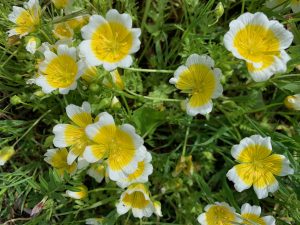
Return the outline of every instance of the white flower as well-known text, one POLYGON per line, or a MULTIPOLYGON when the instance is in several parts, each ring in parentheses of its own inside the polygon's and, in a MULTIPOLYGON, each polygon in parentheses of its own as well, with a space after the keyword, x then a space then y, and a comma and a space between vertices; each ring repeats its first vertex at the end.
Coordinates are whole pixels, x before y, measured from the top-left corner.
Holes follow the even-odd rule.
POLYGON ((58 88, 61 94, 67 94, 71 90, 76 89, 77 85, 77 79, 83 74, 84 65, 81 61, 77 61, 76 48, 72 47, 67 47, 69 46, 63 44, 58 46, 56 55, 53 51, 47 50, 44 53, 45 59, 39 66, 39 75, 36 79, 36 84, 41 87, 44 93, 50 93, 58 88))
POLYGON ((178 89, 185 93, 189 93, 192 97, 186 101, 186 106, 187 114, 194 116, 198 114, 204 115, 210 113, 213 107, 212 100, 222 95, 223 88, 220 82, 220 78, 222 74, 220 68, 214 68, 214 61, 209 56, 205 55, 192 54, 188 58, 185 65, 178 67, 174 74, 174 77, 170 79, 170 83, 175 85, 178 89))
POLYGON ((244 13, 235 20, 230 23, 230 30, 224 35, 224 45, 237 58, 245 60, 247 65, 248 70, 253 79, 258 82, 264 81, 270 78, 273 74, 287 71, 286 70, 286 65, 290 58, 284 49, 288 48, 291 44, 293 39, 293 34, 284 28, 284 26, 275 20, 270 20, 261 12, 254 13, 256 14, 244 13))
POLYGON ((122 215, 126 213, 131 209, 134 217, 142 218, 143 217, 149 217, 155 212, 155 208, 150 198, 150 194, 147 188, 144 184, 136 183, 128 187, 128 189, 124 192, 122 194, 119 202, 116 206, 117 208, 117 212, 121 215, 122 215))
POLYGON ((144 160, 138 163, 138 166, 136 170, 135 171, 124 178, 117 181, 117 185, 118 185, 123 188, 124 188, 134 183, 145 183, 148 181, 148 177, 153 171, 153 167, 151 163, 152 157, 150 153, 148 152, 146 152, 144 160))
POLYGON ((254 224, 257 225, 275 225, 275 220, 273 216, 268 216, 260 217, 261 213, 261 207, 257 206, 251 206, 250 204, 246 203, 242 205, 241 212, 241 216, 243 220, 244 218, 243 224, 250 225, 254 224))
POLYGON ((14 35, 18 35, 22 37, 30 33, 35 31, 40 22, 40 18, 41 10, 38 0, 28 0, 30 1, 24 3, 24 8, 13 6, 13 12, 8 15, 8 19, 15 24, 14 28, 8 31, 9 37, 14 35))
POLYGON ((142 31, 138 28, 132 28, 132 20, 129 14, 120 14, 116 9, 112 9, 107 12, 106 19, 99 15, 95 15, 91 16, 88 24, 81 29, 82 36, 85 40, 79 46, 81 53, 86 59, 91 66, 103 65, 104 68, 109 71, 116 69, 118 67, 125 68, 130 67, 133 61, 131 55, 139 50, 140 46, 140 42, 139 37, 142 31))
POLYGON ((146 149, 143 144, 143 140, 140 136, 136 134, 134 127, 128 124, 124 124, 120 126, 115 125, 113 117, 106 112, 98 114, 99 120, 95 123, 87 126, 85 130, 87 137, 95 143, 86 147, 83 156, 88 162, 93 163, 103 159, 107 165, 107 170, 110 179, 116 181, 127 177, 127 175, 132 173, 138 168, 138 162, 142 161, 146 152, 146 149))

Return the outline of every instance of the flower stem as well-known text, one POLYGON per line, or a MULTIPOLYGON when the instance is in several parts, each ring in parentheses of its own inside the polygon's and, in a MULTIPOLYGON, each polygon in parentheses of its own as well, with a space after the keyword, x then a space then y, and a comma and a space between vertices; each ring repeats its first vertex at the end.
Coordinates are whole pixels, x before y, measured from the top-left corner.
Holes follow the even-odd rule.
POLYGON ((170 73, 170 74, 174 73, 174 70, 163 70, 151 69, 135 68, 123 68, 126 70, 136 71, 140 72, 153 73, 170 73))
POLYGON ((179 102, 182 100, 178 99, 172 99, 162 98, 158 98, 146 96, 140 95, 130 91, 126 89, 125 91, 130 94, 137 97, 146 99, 151 100, 158 101, 173 102, 179 102))

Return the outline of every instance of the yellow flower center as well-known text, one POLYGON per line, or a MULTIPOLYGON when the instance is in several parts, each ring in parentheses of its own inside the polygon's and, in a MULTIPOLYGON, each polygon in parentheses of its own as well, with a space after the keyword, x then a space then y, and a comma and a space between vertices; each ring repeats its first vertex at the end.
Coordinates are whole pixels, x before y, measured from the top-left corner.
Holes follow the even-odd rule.
POLYGON ((47 81, 52 87, 57 88, 64 88, 68 87, 75 81, 78 70, 78 67, 76 62, 73 58, 68 55, 59 55, 50 62, 47 67, 43 72, 46 77, 47 81))
POLYGON ((130 194, 126 193, 122 200, 124 204, 133 208, 144 209, 150 202, 150 201, 145 199, 144 193, 140 191, 136 191, 130 194))
POLYGON ((97 29, 92 36, 91 41, 91 47, 93 52, 98 59, 102 61, 113 63, 120 61, 128 55, 133 43, 133 37, 130 31, 123 24, 115 22, 107 22, 107 23, 100 25, 97 29))
POLYGON ((29 33, 34 31, 36 27, 39 23, 39 19, 38 17, 36 18, 34 17, 34 13, 31 9, 31 11, 25 11, 21 12, 19 16, 16 20, 16 24, 17 26, 15 29, 18 34, 22 34, 27 32, 29 33))
POLYGON ((254 145, 250 145, 243 150, 236 159, 242 163, 236 166, 235 166, 238 176, 248 185, 254 185, 259 188, 263 188, 267 185, 272 185, 276 180, 273 175, 279 175, 282 170, 283 159, 280 155, 274 154, 270 156, 271 150, 264 146, 256 144, 252 144, 254 145))
POLYGON ((235 216, 233 212, 232 212, 227 208, 223 206, 217 206, 215 205, 211 207, 206 214, 207 224, 210 225, 230 225, 234 224, 231 222, 235 221, 235 216))
POLYGON ((108 125, 101 127, 97 134, 93 139, 98 145, 98 149, 95 150, 94 155, 98 155, 100 154, 107 157, 108 164, 110 168, 115 171, 122 171, 125 167, 131 163, 135 155, 136 150, 134 142, 132 138, 128 133, 123 131, 117 127, 113 124, 112 125, 108 125))
POLYGON ((180 75, 177 84, 176 82, 176 87, 181 90, 192 94, 189 104, 193 107, 198 107, 207 104, 211 99, 216 88, 216 80, 212 69, 205 65, 201 64, 192 65, 180 75))
POLYGON ((274 61, 274 56, 280 56, 280 41, 276 36, 273 31, 261 25, 250 24, 238 31, 235 37, 233 42, 234 46, 242 57, 253 62, 262 64, 260 68, 256 68, 251 64, 248 63, 247 65, 250 72, 257 70, 260 70, 266 68, 271 65, 274 61))
POLYGON ((243 222, 244 225, 266 225, 265 221, 257 215, 249 213, 245 213, 247 214, 242 214, 242 218, 246 219, 243 222))

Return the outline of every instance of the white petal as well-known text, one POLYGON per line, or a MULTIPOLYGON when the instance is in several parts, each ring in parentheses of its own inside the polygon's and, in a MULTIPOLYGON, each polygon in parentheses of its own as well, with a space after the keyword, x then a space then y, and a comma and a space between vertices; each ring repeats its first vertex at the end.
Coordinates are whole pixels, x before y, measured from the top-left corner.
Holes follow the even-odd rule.
POLYGON ((202 225, 208 225, 206 217, 206 213, 204 213, 200 214, 197 218, 197 221, 202 225))
POLYGON ((244 182, 238 175, 236 171, 235 167, 234 167, 228 171, 226 175, 228 179, 234 183, 234 185, 235 189, 239 192, 241 192, 245 190, 250 188, 253 185, 249 185, 245 183, 244 182))
POLYGON ((42 88, 42 91, 47 94, 51 93, 52 91, 56 90, 56 88, 51 86, 47 81, 45 76, 41 75, 39 75, 36 79, 35 83, 42 88))
POLYGON ((272 216, 266 216, 261 218, 265 221, 266 225, 275 225, 276 221, 274 217, 272 216))
POLYGON ((247 138, 242 139, 238 145, 234 145, 231 150, 231 156, 232 154, 233 158, 238 159, 239 157, 239 156, 244 149, 251 145, 254 145, 255 143, 253 139, 249 137, 245 137, 247 138))
POLYGON ((174 73, 174 77, 169 80, 170 83, 172 84, 176 84, 179 78, 182 73, 188 70, 188 67, 187 67, 183 65, 181 66, 179 66, 174 73))
POLYGON ((106 14, 106 20, 109 22, 116 22, 122 24, 127 28, 130 29, 132 26, 132 20, 130 15, 125 13, 121 14, 116 10, 114 9, 110 9, 106 14))
POLYGON ((85 130, 87 136, 91 139, 93 139, 97 134, 100 128, 107 125, 115 125, 113 117, 108 113, 107 112, 103 112, 98 115, 99 119, 96 123, 88 125, 85 130))
POLYGON ((20 14, 24 12, 25 11, 26 11, 25 9, 20 7, 14 6, 13 5, 13 10, 8 16, 8 18, 11 22, 16 23, 17 18, 21 15, 20 14))
POLYGON ((87 40, 91 39, 91 38, 93 34, 97 29, 97 28, 103 24, 107 23, 107 22, 102 16, 98 15, 92 15, 89 19, 89 23, 86 25, 82 27, 81 32, 83 39, 87 40))
POLYGON ((141 29, 139 28, 132 28, 131 31, 131 33, 133 37, 133 41, 131 49, 129 50, 129 54, 131 54, 137 52, 140 48, 141 40, 140 42, 139 37, 141 34, 141 29))
POLYGON ((85 40, 81 42, 79 46, 80 55, 86 60, 89 65, 93 66, 97 66, 102 65, 103 62, 96 57, 91 48, 91 40, 85 40))
POLYGON ((118 214, 122 215, 128 212, 130 208, 131 207, 129 207, 125 205, 121 202, 119 202, 116 206, 118 214))
POLYGON ((65 140, 65 130, 68 125, 66 124, 57 124, 59 125, 55 125, 53 129, 53 132, 55 136, 53 140, 53 143, 55 147, 57 147, 61 148, 66 147, 68 146, 65 140))
POLYGON ((255 206, 257 205, 251 206, 250 204, 246 203, 242 205, 241 209, 241 213, 242 215, 245 214, 251 214, 255 215, 260 216, 261 212, 261 207, 259 206, 255 206))
POLYGON ((202 64, 208 66, 209 68, 213 68, 214 66, 214 60, 210 57, 207 55, 203 55, 193 54, 189 56, 186 62, 186 66, 188 67, 192 65, 198 64, 202 64))
POLYGON ((68 94, 70 90, 75 90, 77 86, 77 81, 75 80, 69 87, 65 88, 59 88, 59 93, 64 94, 68 94))
POLYGON ((96 157, 95 156, 92 150, 91 146, 87 146, 84 151, 83 156, 83 157, 86 161, 90 163, 94 163, 98 161, 100 159, 96 157))
POLYGON ((284 176, 294 174, 294 168, 293 170, 290 166, 290 162, 285 156, 281 155, 284 158, 283 161, 281 173, 280 172, 279 176, 284 176))
POLYGON ((74 47, 68 47, 68 45, 62 44, 58 46, 57 51, 58 55, 67 55, 71 57, 76 61, 76 48, 74 47))
POLYGON ((69 151, 67 158, 67 162, 69 166, 70 165, 75 161, 78 156, 79 155, 75 155, 72 151, 69 151))
POLYGON ((208 103, 202 106, 198 107, 191 107, 188 101, 187 100, 186 106, 187 114, 191 116, 194 116, 198 114, 205 115, 211 112, 213 107, 213 105, 211 99, 208 103))
POLYGON ((291 44, 293 40, 293 35, 291 32, 284 28, 284 26, 280 23, 277 21, 274 20, 270 21, 269 29, 273 31, 277 39, 278 38, 280 42, 280 50, 288 48, 291 44))

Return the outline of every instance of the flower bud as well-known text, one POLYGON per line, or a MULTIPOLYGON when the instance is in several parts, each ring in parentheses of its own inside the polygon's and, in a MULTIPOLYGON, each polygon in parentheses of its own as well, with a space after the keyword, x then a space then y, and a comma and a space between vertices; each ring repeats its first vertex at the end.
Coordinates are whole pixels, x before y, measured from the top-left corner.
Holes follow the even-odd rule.
POLYGON ((20 97, 16 95, 12 96, 10 99, 10 103, 13 105, 17 105, 22 103, 22 101, 20 97))
POLYGON ((75 188, 79 190, 77 191, 75 191, 67 190, 66 193, 67 196, 72 198, 75 199, 82 199, 87 197, 88 195, 88 190, 86 186, 82 185, 75 187, 75 188))
POLYGON ((11 146, 7 146, 5 147, 0 150, 0 166, 3 166, 15 153, 15 151, 13 147, 11 146))
POLYGON ((297 95, 288 96, 285 98, 284 103, 287 108, 291 110, 300 110, 300 94, 295 94, 297 95))

